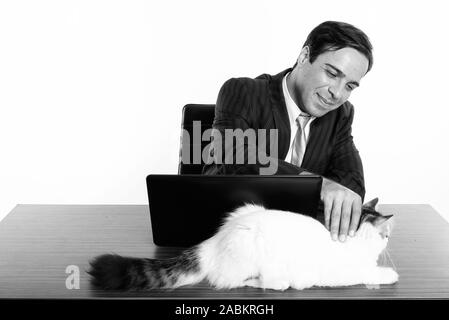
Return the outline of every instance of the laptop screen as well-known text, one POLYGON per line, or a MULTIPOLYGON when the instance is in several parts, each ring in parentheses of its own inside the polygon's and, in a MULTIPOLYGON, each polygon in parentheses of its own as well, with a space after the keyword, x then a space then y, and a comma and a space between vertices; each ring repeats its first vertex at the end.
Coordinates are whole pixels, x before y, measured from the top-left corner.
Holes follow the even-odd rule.
POLYGON ((146 180, 147 184, 153 241, 156 245, 163 246, 185 247, 197 244, 214 235, 228 213, 247 203, 252 203, 261 205, 268 209, 286 210, 311 216, 316 218, 322 180, 321 176, 309 175, 248 176, 244 175, 149 175, 146 180))

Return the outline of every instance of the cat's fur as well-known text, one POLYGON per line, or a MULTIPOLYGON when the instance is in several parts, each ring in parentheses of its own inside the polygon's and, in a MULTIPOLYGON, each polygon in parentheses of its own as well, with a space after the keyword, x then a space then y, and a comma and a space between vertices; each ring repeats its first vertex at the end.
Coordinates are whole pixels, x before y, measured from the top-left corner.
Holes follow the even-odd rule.
POLYGON ((162 288, 174 288, 199 282, 206 278, 215 288, 233 288, 247 286, 269 289, 284 290, 288 288, 302 289, 314 286, 343 286, 361 284, 373 285, 378 284, 390 284, 398 281, 398 275, 393 269, 378 266, 377 261, 380 254, 386 248, 390 229, 390 216, 381 216, 374 208, 377 198, 364 206, 358 230, 354 237, 348 237, 345 242, 333 241, 327 229, 318 221, 310 217, 285 211, 269 210, 257 205, 246 205, 229 214, 224 223, 214 236, 194 247, 185 250, 180 256, 164 260, 132 258, 115 255, 102 255, 92 261, 89 273, 95 286, 106 289, 128 290, 162 288))

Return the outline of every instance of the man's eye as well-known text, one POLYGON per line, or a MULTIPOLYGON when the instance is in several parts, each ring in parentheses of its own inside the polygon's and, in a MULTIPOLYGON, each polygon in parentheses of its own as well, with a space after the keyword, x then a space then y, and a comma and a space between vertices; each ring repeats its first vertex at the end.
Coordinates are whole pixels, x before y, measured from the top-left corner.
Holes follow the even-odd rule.
POLYGON ((351 86, 347 86, 348 91, 351 91, 355 89, 355 87, 351 86))
POLYGON ((326 71, 326 72, 330 77, 335 78, 337 75, 327 70, 326 71))

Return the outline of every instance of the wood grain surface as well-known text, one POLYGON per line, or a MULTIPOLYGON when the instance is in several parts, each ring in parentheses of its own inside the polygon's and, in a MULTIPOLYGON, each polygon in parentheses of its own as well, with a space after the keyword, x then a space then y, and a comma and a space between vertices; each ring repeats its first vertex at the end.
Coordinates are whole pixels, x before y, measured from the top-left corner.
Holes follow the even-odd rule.
POLYGON ((214 290, 204 281, 200 284, 168 291, 164 290, 157 290, 149 292, 112 292, 93 290, 89 283, 89 277, 85 271, 88 267, 88 261, 97 255, 112 252, 126 256, 166 258, 180 253, 180 248, 160 248, 153 245, 148 209, 147 205, 18 205, 4 219, 0 224, 0 298, 95 298, 118 297, 125 298, 236 299, 332 299, 439 298, 449 298, 449 225, 430 205, 380 205, 380 211, 395 214, 395 228, 382 264, 394 266, 400 276, 399 283, 392 285, 382 286, 378 289, 369 289, 364 286, 356 286, 340 288, 314 288, 301 291, 290 289, 283 292, 250 288, 242 288, 230 290, 214 290), (67 289, 65 283, 68 276, 65 271, 68 265, 78 266, 81 272, 80 289, 67 289))

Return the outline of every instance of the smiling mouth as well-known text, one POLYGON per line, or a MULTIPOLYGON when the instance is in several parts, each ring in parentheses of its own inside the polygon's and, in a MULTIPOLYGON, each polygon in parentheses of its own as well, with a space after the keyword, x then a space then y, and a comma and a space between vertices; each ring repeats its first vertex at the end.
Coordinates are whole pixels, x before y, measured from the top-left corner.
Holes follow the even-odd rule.
POLYGON ((317 92, 317 95, 322 103, 326 106, 330 107, 334 106, 332 105, 334 104, 325 99, 319 94, 317 92))

